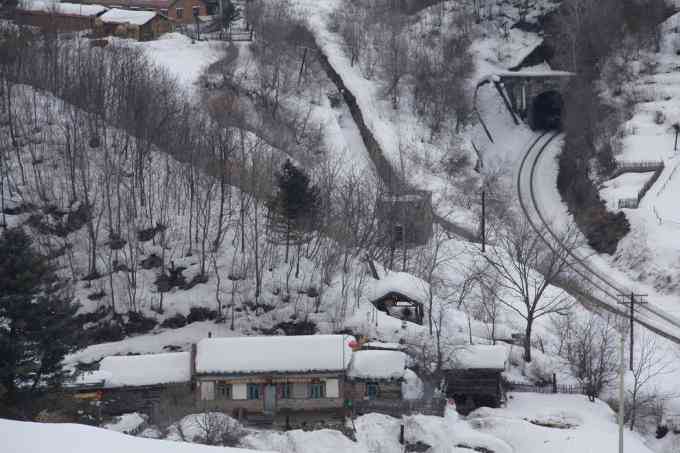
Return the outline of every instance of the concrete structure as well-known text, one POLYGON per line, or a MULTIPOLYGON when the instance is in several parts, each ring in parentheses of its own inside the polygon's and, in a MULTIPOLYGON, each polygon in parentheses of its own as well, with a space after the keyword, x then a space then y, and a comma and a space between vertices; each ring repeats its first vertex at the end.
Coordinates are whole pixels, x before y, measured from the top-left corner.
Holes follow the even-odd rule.
POLYGON ((412 247, 425 244, 433 235, 433 214, 431 196, 431 192, 414 190, 402 193, 386 195, 378 199, 377 206, 377 211, 381 227, 381 234, 385 244, 397 249, 407 247, 412 247))

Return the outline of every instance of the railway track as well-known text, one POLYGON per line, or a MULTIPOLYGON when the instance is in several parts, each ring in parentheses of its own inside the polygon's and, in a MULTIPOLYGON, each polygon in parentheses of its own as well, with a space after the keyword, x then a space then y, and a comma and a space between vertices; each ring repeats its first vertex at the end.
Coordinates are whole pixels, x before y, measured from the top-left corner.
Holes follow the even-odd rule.
MULTIPOLYGON (((560 134, 556 132, 543 132, 535 138, 523 156, 516 178, 516 187, 521 211, 535 231, 552 251, 557 252, 556 248, 561 246, 570 258, 569 266, 575 277, 581 278, 579 285, 564 282, 563 288, 573 296, 594 306, 622 316, 629 316, 629 311, 622 309, 618 303, 620 294, 630 294, 630 290, 612 282, 604 276, 588 262, 588 258, 576 250, 566 247, 552 224, 546 219, 546 215, 541 209, 536 197, 535 176, 538 164, 545 151, 560 134)), ((637 306, 635 321, 649 330, 680 345, 680 319, 651 304, 637 306)))

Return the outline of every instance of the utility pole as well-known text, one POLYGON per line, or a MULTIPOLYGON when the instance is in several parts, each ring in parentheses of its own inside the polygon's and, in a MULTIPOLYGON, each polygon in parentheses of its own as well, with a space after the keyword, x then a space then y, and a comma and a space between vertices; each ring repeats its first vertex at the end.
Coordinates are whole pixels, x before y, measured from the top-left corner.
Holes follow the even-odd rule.
POLYGON ((619 400, 618 413, 619 435, 619 453, 623 453, 624 451, 623 443, 624 425, 624 386, 625 364, 625 340, 623 332, 620 337, 620 352, 619 375, 619 400))
POLYGON ((482 190, 482 208, 481 229, 482 253, 485 253, 486 237, 486 221, 485 216, 486 218, 485 187, 482 190))
POLYGON ((632 292, 629 294, 618 294, 621 299, 617 304, 624 305, 629 305, 630 337, 630 351, 629 355, 630 363, 630 370, 633 371, 634 340, 634 324, 635 304, 645 304, 648 302, 643 298, 647 298, 647 294, 636 294, 632 292))

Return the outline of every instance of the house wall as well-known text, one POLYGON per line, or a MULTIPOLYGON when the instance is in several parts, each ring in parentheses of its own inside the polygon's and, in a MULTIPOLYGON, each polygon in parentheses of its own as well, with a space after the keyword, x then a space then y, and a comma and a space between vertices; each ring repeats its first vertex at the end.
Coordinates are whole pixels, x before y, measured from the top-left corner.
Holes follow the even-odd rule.
POLYGON ((190 383, 185 384, 175 384, 139 387, 110 388, 102 390, 102 401, 101 406, 103 415, 118 415, 138 411, 148 414, 156 422, 164 418, 172 419, 173 416, 186 415, 188 409, 193 408, 194 404, 193 392, 190 383))
POLYGON ((197 377, 194 395, 199 406, 212 410, 220 411, 234 416, 264 413, 264 386, 272 384, 292 383, 291 394, 289 398, 282 398, 277 394, 275 406, 275 412, 311 412, 335 409, 341 409, 344 405, 345 384, 342 374, 318 374, 290 375, 286 374, 274 375, 255 374, 247 376, 234 376, 206 375, 197 377), (313 382, 325 382, 326 398, 310 398, 307 391, 307 386, 313 382), (225 399, 218 394, 215 386, 218 381, 224 382, 231 385, 232 394, 230 399, 225 399), (261 385, 259 399, 255 400, 247 400, 247 384, 256 384, 261 385))
POLYGON ((446 396, 455 399, 459 412, 465 412, 481 406, 499 407, 504 397, 504 391, 501 376, 501 371, 495 370, 451 370, 446 373, 446 396))
MULTIPOLYGON (((386 400, 398 400, 402 399, 401 382, 397 381, 377 381, 378 387, 378 392, 377 399, 386 400)), ((368 399, 366 390, 367 382, 363 381, 348 381, 345 385, 345 398, 348 399, 358 401, 368 399)))
POLYGON ((50 13, 39 11, 33 11, 15 10, 15 19, 18 24, 38 27, 44 30, 57 31, 79 31, 93 28, 95 16, 80 16, 50 13))
MULTIPOLYGON (((208 14, 207 7, 205 3, 199 0, 179 0, 167 9, 167 17, 178 23, 187 24, 191 24, 195 23, 193 12, 193 8, 196 7, 199 9, 199 16, 204 16, 208 14), (178 14, 178 10, 181 10, 181 18, 178 14)), ((165 13, 158 10, 159 13, 165 13)))

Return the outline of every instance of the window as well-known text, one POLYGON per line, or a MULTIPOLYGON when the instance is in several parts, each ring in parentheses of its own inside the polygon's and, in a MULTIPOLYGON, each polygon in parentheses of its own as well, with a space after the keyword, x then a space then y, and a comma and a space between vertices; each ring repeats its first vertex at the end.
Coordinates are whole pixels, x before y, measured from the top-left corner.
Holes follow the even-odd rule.
POLYGON ((377 383, 367 383, 366 386, 366 395, 370 401, 378 398, 379 388, 377 383))
POLYGON ((256 400, 260 399, 260 385, 258 384, 248 384, 247 387, 247 398, 250 400, 256 400))
POLYGON ((200 12, 200 7, 198 6, 193 6, 192 9, 192 13, 194 17, 199 16, 200 12))
POLYGON ((219 399, 233 399, 232 392, 232 385, 224 381, 218 381, 216 385, 216 393, 219 399))
POLYGON ((169 13, 168 9, 160 9, 160 14, 167 17, 168 15, 168 11, 169 13))
POLYGON ((311 383, 309 389, 309 398, 313 399, 317 399, 324 398, 326 393, 325 390, 325 383, 311 383))
POLYGON ((293 394, 292 384, 286 383, 282 384, 279 384, 278 393, 278 398, 283 399, 288 399, 292 398, 293 394))
POLYGON ((178 18, 182 18, 183 16, 183 8, 176 8, 176 17, 178 18))

